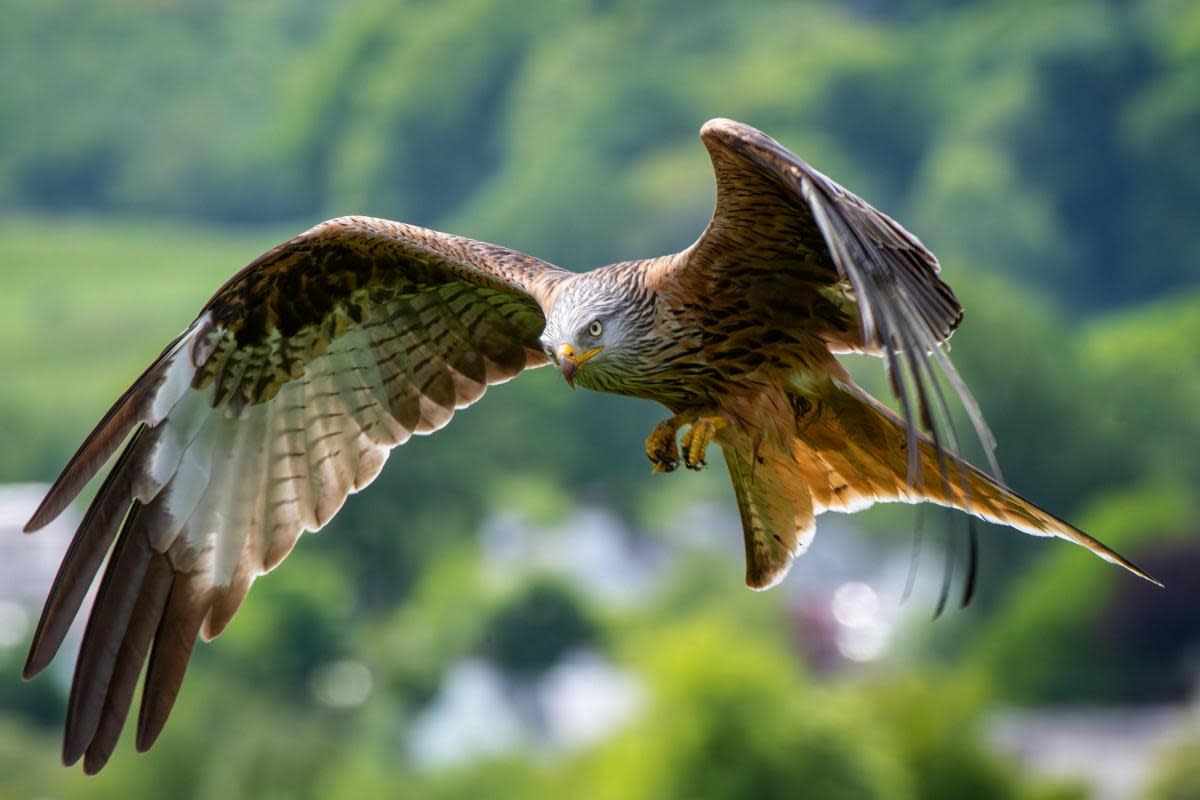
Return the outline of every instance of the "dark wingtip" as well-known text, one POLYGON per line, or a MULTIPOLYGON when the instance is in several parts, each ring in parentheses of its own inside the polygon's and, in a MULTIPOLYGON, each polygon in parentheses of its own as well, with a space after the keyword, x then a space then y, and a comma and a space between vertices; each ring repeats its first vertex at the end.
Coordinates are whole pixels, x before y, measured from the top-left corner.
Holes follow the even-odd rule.
POLYGON ((44 668, 45 664, 36 663, 34 657, 34 651, 31 651, 23 668, 22 675, 22 680, 27 681, 34 679, 44 668))
POLYGON ((27 681, 31 680, 43 671, 50 663, 56 655, 62 639, 52 641, 43 630, 38 630, 35 634, 22 673, 22 678, 27 681))
POLYGON ((48 492, 32 515, 22 528, 22 533, 31 534, 43 528, 55 519, 65 507, 54 509, 50 508, 50 501, 56 496, 53 489, 48 492))
POLYGON ((1163 583, 1135 564, 1122 556, 1118 556, 1120 565, 1135 575, 1152 584, 1160 588, 1166 588, 1163 583))
POLYGON ((137 753, 145 753, 149 751, 156 742, 165 726, 166 718, 164 715, 160 720, 148 721, 143 724, 139 724, 136 733, 136 740, 135 745, 137 753))
POLYGON ((1102 557, 1111 562, 1123 568, 1134 575, 1154 585, 1159 588, 1166 588, 1163 583, 1125 557, 1108 547, 1099 543, 1097 540, 1087 537, 1102 548, 1099 552, 1102 557))
POLYGON ((967 570, 964 580, 963 591, 959 608, 964 609, 970 605, 976 593, 978 574, 978 555, 979 549, 978 532, 974 517, 968 516, 967 520, 968 526, 968 537, 967 570))
POLYGON ((1135 570, 1135 574, 1146 581, 1161 589, 1166 589, 1165 585, 1161 581, 1149 574, 1139 569, 1135 570))
POLYGON ((1136 576, 1160 588, 1166 588, 1163 583, 1143 569, 1115 550, 1089 535, 1077 529, 1071 528, 1076 535, 1075 541, 1084 545, 1107 561, 1121 567, 1136 576))
POLYGON ((83 770, 86 775, 93 776, 99 773, 107 763, 108 759, 108 755, 104 755, 94 754, 92 749, 89 748, 84 759, 83 770))
POLYGON ((947 546, 945 554, 943 577, 937 602, 932 619, 936 621, 943 613, 947 605, 953 580, 955 563, 957 556, 953 531, 948 528, 947 533, 947 546))
POLYGON ((64 737, 62 753, 62 762, 64 766, 69 767, 74 766, 80 759, 84 755, 88 742, 84 741, 79 741, 80 737, 72 729, 68 729, 67 733, 64 737))

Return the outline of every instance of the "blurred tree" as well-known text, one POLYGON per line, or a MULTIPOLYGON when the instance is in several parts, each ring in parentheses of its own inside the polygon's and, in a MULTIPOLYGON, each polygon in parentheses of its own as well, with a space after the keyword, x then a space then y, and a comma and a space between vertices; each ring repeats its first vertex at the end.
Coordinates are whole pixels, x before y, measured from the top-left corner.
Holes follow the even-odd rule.
POLYGON ((1123 4, 1070 0, 1029 15, 1007 2, 807 3, 689 4, 685 15, 672 0, 639 3, 537 2, 516 11, 494 0, 449 4, 360 0, 337 6, 271 0, 251 7, 224 0, 199 13, 187 5, 93 4, 73 0, 12 7, 0 39, 0 68, 21 78, 0 89, 6 146, 0 153, 0 208, 138 212, 247 223, 369 212, 488 235, 578 266, 639 255, 644 247, 685 245, 706 211, 690 193, 707 185, 691 177, 665 206, 646 207, 632 190, 640 170, 666 153, 695 149, 695 130, 709 115, 741 116, 786 140, 808 158, 902 219, 921 209, 931 241, 1053 290, 1074 310, 1157 296, 1198 279, 1200 251, 1182 209, 1196 206, 1200 109, 1191 76, 1198 51, 1188 26, 1198 12, 1184 0, 1123 4), (581 187, 589 187, 586 214, 577 205, 581 187))
POLYGON ((721 615, 702 615, 676 628, 648 631, 632 649, 644 663, 655 701, 643 721, 592 756, 583 773, 599 798, 693 798, 709 800, 744 798, 907 798, 912 796, 907 774, 885 741, 875 734, 863 708, 810 687, 789 652, 738 630, 733 621, 721 615))
POLYGON ((527 582, 509 601, 498 608, 484 627, 486 635, 482 643, 483 651, 502 669, 513 676, 525 678, 535 677, 572 649, 595 645, 600 637, 598 626, 588 615, 574 592, 558 581, 542 578, 527 582))
POLYGON ((1189 731, 1183 738, 1160 757, 1142 800, 1193 800, 1200 796, 1200 738, 1195 731, 1189 731))
MULTIPOLYGON (((1003 699, 1024 704, 1126 702, 1180 698, 1195 676, 1195 658, 1200 631, 1185 599, 1159 591, 1144 594, 1123 585, 1123 576, 1110 573, 1105 565, 1074 558, 1065 548, 1047 559, 1018 582, 1006 606, 977 636, 975 656, 1003 699)), ((1082 520, 1082 525, 1135 560, 1167 567, 1167 575, 1179 574, 1168 563, 1194 551, 1181 541, 1193 534, 1196 511, 1193 494, 1180 485, 1143 486, 1099 501, 1082 520)), ((1181 574, 1190 574, 1194 567, 1180 561, 1181 574)))
POLYGON ((46 679, 28 685, 20 679, 24 663, 24 653, 21 647, 0 647, 0 707, 10 721, 43 728, 48 735, 57 731, 66 708, 65 699, 59 687, 46 679))
POLYGON ((303 549, 289 557, 288 569, 276 571, 257 580, 251 591, 255 599, 238 612, 237 626, 231 625, 221 636, 220 645, 204 649, 204 657, 211 658, 217 668, 253 685, 299 702, 309 702, 309 680, 315 667, 342 654, 346 646, 355 603, 351 577, 334 562, 321 558, 315 547, 303 549))
POLYGON ((954 674, 932 670, 919 679, 912 677, 867 684, 878 705, 877 715, 911 774, 914 787, 913 796, 926 800, 955 800, 966 796, 976 800, 1001 800, 1024 798, 1083 799, 1084 790, 1065 784, 1045 784, 1029 781, 987 748, 981 738, 979 710, 987 698, 982 686, 954 674))

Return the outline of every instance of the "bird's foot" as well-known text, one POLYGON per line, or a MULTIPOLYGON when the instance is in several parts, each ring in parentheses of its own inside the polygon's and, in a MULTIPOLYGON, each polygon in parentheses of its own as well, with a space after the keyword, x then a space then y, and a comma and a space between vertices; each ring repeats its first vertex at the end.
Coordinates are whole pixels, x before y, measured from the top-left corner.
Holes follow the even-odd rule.
POLYGON ((696 412, 686 412, 674 416, 658 424, 646 440, 646 452, 656 473, 674 471, 678 466, 681 454, 676 442, 677 431, 683 426, 691 425, 682 440, 682 459, 686 467, 697 471, 706 465, 704 458, 706 450, 717 432, 726 425, 725 418, 717 414, 701 415, 696 412))
POLYGON ((718 431, 727 424, 725 419, 718 415, 698 417, 684 436, 681 443, 683 460, 687 469, 698 470, 706 466, 705 456, 707 448, 718 431))
POLYGON ((646 453, 652 464, 654 473, 664 473, 673 471, 678 467, 679 453, 676 443, 676 437, 678 429, 683 422, 676 416, 663 421, 658 424, 647 438, 645 443, 646 453))

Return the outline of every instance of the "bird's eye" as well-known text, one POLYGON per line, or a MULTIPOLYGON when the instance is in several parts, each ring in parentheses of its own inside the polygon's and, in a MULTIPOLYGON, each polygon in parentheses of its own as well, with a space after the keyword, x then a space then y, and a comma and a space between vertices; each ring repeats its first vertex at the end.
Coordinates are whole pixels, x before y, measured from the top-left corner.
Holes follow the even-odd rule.
POLYGON ((603 331, 603 326, 599 320, 594 320, 589 324, 587 331, 590 336, 595 337, 599 337, 603 331))

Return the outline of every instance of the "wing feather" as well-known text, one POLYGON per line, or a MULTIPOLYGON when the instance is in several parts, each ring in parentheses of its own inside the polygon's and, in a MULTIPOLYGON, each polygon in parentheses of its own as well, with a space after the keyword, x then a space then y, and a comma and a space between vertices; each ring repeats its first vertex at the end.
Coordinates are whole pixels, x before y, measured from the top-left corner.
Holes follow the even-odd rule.
POLYGON ((84 770, 89 774, 96 774, 107 762, 114 750, 129 710, 139 677, 146 660, 155 633, 162 618, 174 577, 174 573, 166 556, 155 552, 152 556, 119 651, 95 733, 84 754, 84 770))
POLYGON ((49 663, 60 646, 128 512, 133 497, 132 476, 129 466, 143 432, 135 434, 110 472, 84 516, 75 534, 53 583, 33 638, 23 675, 27 679, 33 677, 49 663))
MULTIPOLYGON (((850 302, 834 304, 839 311, 805 323, 835 352, 858 351, 882 355, 889 382, 908 426, 910 478, 917 479, 917 427, 930 432, 939 450, 958 450, 934 363, 962 403, 985 450, 993 473, 999 478, 994 439, 974 399, 942 347, 962 320, 962 309, 949 286, 939 279, 939 261, 921 242, 898 223, 818 171, 759 130, 728 120, 716 119, 706 124, 700 134, 713 160, 719 189, 713 219, 703 236, 673 264, 674 272, 698 272, 708 284, 734 275, 748 299, 755 297, 752 283, 786 278, 788 291, 809 295, 813 304, 828 303, 834 295, 850 302)), ((768 302, 780 302, 778 292, 767 292, 768 302)))
POLYGON ((109 567, 106 572, 86 628, 67 705, 66 728, 63 749, 63 762, 74 763, 83 755, 96 730, 121 643, 125 636, 152 554, 148 539, 138 531, 139 504, 135 501, 126 519, 109 567))
POLYGON ((55 482, 25 527, 26 532, 36 531, 55 519, 82 490, 116 452, 129 433, 141 423, 161 421, 179 396, 179 372, 187 370, 186 345, 194 333, 199 320, 165 348, 163 352, 113 405, 84 441, 55 482), (172 380, 159 399, 159 394, 169 374, 172 380))
POLYGON ((165 724, 178 694, 199 631, 210 606, 214 590, 199 573, 177 574, 174 578, 163 615, 155 635, 146 673, 139 713, 136 746, 139 752, 146 752, 157 739, 165 724))
POLYGON ((95 773, 108 761, 129 708, 138 675, 150 652, 138 721, 138 749, 154 743, 174 704, 196 636, 213 638, 228 624, 257 576, 279 565, 305 530, 317 530, 335 515, 350 494, 368 485, 380 472, 392 447, 447 425, 456 410, 475 402, 492 385, 547 361, 537 342, 558 281, 570 274, 514 251, 382 220, 346 218, 325 223, 260 257, 223 287, 188 327, 117 402, 72 459, 26 527, 32 532, 62 511, 127 437, 129 441, 85 515, 50 591, 24 672, 30 678, 50 663, 107 551, 113 549, 85 632, 68 705, 63 757, 70 764, 85 756, 84 770, 95 773))

